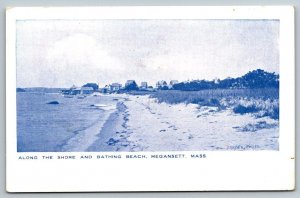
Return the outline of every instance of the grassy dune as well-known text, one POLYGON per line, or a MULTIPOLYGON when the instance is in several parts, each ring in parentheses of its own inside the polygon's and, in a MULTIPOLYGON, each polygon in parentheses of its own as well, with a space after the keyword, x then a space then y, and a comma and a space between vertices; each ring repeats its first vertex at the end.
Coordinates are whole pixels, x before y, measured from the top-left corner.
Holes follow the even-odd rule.
POLYGON ((216 89, 197 91, 177 91, 175 90, 159 91, 151 93, 151 97, 156 98, 157 102, 161 103, 163 102, 171 104, 186 103, 198 104, 200 106, 211 106, 218 107, 220 110, 230 108, 235 113, 241 114, 250 113, 257 117, 263 117, 267 116, 273 119, 279 120, 279 89, 267 88, 269 89, 216 89))

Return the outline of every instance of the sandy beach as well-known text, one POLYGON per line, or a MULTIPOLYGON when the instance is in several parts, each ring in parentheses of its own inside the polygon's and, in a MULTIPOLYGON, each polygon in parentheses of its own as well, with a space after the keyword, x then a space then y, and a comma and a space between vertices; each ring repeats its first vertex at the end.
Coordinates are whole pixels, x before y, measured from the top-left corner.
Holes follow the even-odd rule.
POLYGON ((184 151, 207 150, 278 150, 278 140, 279 132, 278 121, 267 117, 256 118, 250 114, 240 115, 233 113, 231 109, 219 110, 216 107, 200 106, 193 104, 181 104, 172 105, 164 103, 157 103, 156 100, 147 96, 122 95, 116 95, 120 98, 115 109, 101 128, 97 133, 97 139, 85 150, 90 151, 184 151))

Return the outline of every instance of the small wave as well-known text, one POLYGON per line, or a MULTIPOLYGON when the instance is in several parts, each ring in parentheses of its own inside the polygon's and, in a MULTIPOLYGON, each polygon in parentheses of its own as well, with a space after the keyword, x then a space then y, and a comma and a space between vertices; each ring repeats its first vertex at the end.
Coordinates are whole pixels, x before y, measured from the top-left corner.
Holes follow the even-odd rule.
POLYGON ((112 105, 98 104, 93 104, 92 106, 96 107, 100 109, 108 111, 111 110, 115 110, 116 109, 116 105, 112 105))

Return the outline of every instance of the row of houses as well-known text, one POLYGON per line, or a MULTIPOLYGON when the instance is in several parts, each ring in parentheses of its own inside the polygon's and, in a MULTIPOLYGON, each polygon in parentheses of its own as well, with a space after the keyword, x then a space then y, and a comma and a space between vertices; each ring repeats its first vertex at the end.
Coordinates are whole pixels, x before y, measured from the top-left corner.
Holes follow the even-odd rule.
POLYGON ((111 93, 118 92, 122 90, 138 90, 149 91, 153 91, 157 89, 171 89, 173 85, 178 83, 178 81, 176 80, 171 80, 169 84, 165 81, 158 81, 155 88, 151 86, 150 85, 149 87, 147 82, 141 82, 140 86, 139 87, 135 81, 136 80, 127 80, 124 86, 124 87, 119 83, 114 83, 104 86, 106 87, 99 88, 98 84, 94 83, 88 83, 84 85, 81 87, 76 87, 74 84, 70 89, 62 90, 62 93, 66 95, 70 95, 85 94, 83 95, 91 94, 95 92, 107 93, 111 93))
POLYGON ((156 88, 159 89, 171 89, 173 86, 174 85, 179 83, 178 80, 171 80, 169 84, 165 81, 163 79, 162 81, 158 81, 156 84, 156 88))
POLYGON ((96 90, 93 89, 93 87, 87 87, 81 86, 83 87, 77 87, 74 85, 69 89, 62 90, 62 93, 65 95, 76 95, 81 94, 86 95, 94 93, 96 90))

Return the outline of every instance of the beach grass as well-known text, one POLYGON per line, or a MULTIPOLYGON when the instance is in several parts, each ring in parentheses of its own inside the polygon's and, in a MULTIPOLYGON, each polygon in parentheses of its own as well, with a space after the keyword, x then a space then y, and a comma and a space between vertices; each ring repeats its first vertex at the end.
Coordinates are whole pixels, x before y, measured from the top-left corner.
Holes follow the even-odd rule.
POLYGON ((258 117, 263 117, 267 116, 273 119, 279 119, 279 90, 272 88, 266 88, 262 89, 215 89, 196 91, 179 91, 175 90, 159 91, 151 93, 149 97, 155 98, 158 103, 164 102, 170 104, 176 104, 180 103, 191 104, 196 104, 200 106, 209 106, 218 107, 220 110, 230 108, 232 109, 234 113, 241 114, 251 113, 258 117))

